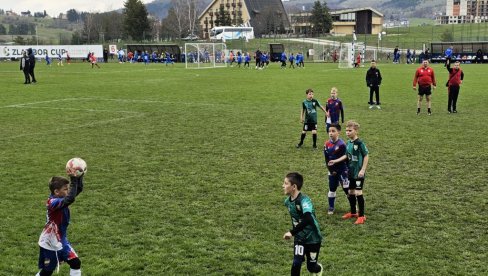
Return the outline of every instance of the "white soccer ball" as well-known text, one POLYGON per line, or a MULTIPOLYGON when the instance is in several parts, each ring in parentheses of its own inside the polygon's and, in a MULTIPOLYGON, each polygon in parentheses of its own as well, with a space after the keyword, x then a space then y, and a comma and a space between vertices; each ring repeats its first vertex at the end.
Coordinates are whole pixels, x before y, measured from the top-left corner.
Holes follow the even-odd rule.
POLYGON ((87 166, 86 162, 83 159, 76 157, 69 160, 66 165, 66 171, 68 175, 78 177, 84 174, 87 170, 87 166))

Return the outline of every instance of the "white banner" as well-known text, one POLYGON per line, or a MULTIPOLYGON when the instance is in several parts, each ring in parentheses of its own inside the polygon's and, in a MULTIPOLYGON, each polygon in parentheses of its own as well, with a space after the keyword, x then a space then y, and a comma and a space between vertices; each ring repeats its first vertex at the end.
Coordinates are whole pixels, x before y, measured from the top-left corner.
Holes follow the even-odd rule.
POLYGON ((36 58, 45 58, 46 54, 52 57, 57 57, 60 53, 65 59, 68 52, 71 58, 86 58, 89 52, 94 52, 96 57, 103 57, 103 49, 102 45, 22 45, 20 46, 0 45, 0 58, 21 58, 22 50, 26 50, 31 47, 36 58))
POLYGON ((112 54, 116 55, 118 53, 117 46, 118 45, 109 45, 109 53, 112 54))

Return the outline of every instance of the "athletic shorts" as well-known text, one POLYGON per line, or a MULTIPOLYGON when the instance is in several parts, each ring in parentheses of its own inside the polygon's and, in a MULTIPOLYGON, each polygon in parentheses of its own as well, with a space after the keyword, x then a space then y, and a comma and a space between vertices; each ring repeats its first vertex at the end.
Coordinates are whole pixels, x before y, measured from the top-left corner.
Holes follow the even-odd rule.
POLYGON ((349 182, 349 188, 352 189, 359 190, 363 190, 364 184, 364 178, 351 179, 350 177, 349 182))
POLYGON ((303 130, 304 131, 310 131, 317 130, 317 124, 315 123, 304 123, 303 130))
POLYGON ((344 188, 349 188, 349 180, 347 176, 349 171, 345 170, 343 171, 333 172, 329 172, 328 175, 329 185, 329 189, 331 192, 335 192, 340 184, 344 188))
POLYGON ((49 271, 54 271, 59 263, 67 261, 79 257, 69 243, 64 244, 62 249, 58 251, 53 251, 45 249, 41 247, 40 248, 38 267, 39 269, 43 269, 49 271))
POLYGON ((428 96, 431 95, 431 86, 419 86, 418 91, 418 95, 422 96, 424 95, 428 96))
POLYGON ((305 244, 298 242, 294 241, 294 262, 302 264, 305 259, 305 255, 307 258, 307 262, 316 263, 318 259, 319 254, 321 245, 320 243, 316 244, 305 244))

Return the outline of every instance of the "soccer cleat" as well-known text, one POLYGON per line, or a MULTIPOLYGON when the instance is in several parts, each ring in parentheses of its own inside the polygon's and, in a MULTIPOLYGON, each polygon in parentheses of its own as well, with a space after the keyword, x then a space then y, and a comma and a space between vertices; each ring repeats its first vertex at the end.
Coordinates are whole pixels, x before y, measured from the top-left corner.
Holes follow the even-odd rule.
POLYGON ((418 111, 417 110, 416 115, 419 115, 421 113, 418 111))
POLYGON ((451 110, 448 110, 448 113, 451 114, 452 113, 451 110))
POLYGON ((320 265, 320 271, 316 273, 312 273, 312 275, 318 276, 322 276, 323 272, 323 268, 322 264, 318 263, 317 263, 319 267, 320 265))
POLYGON ((349 212, 350 213, 347 213, 341 217, 344 219, 357 218, 358 216, 357 214, 353 214, 349 212))
POLYGON ((332 208, 329 207, 327 214, 329 215, 333 215, 335 210, 336 209, 332 208))
POLYGON ((457 113, 457 110, 453 110, 453 113, 457 113))
POLYGON ((302 147, 302 144, 297 144, 296 147, 297 149, 302 147))
POLYGON ((380 105, 377 105, 377 109, 381 110, 379 109, 381 109, 380 105))
POLYGON ((366 220, 366 216, 361 216, 360 218, 359 216, 354 224, 364 224, 364 223, 366 220))
POLYGON ((312 150, 314 151, 318 150, 317 146, 313 146, 312 150))
POLYGON ((369 109, 371 109, 375 106, 371 105, 370 104, 369 109))
POLYGON ((433 114, 429 111, 428 114, 429 116, 433 114))

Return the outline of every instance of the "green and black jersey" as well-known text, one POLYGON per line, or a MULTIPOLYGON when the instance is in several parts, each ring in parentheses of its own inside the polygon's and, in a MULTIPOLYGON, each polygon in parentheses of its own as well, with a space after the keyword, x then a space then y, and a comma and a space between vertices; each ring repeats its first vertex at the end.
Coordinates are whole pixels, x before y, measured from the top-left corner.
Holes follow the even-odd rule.
POLYGON ((291 216, 292 224, 294 229, 303 219, 305 213, 310 213, 313 219, 313 223, 311 223, 305 226, 302 231, 297 232, 295 236, 295 241, 300 243, 307 244, 316 244, 321 243, 322 237, 319 225, 315 215, 315 211, 312 203, 310 198, 306 195, 300 193, 297 198, 291 201, 290 197, 286 198, 284 203, 288 210, 291 216))
POLYGON ((347 143, 347 154, 348 158, 349 178, 358 179, 358 174, 362 167, 365 155, 366 157, 369 152, 366 146, 359 138, 353 141, 349 140, 347 143))
POLYGON ((310 100, 306 99, 305 99, 302 104, 302 110, 306 112, 305 113, 304 123, 309 124, 317 124, 317 113, 316 108, 322 108, 321 104, 315 99, 310 100))

